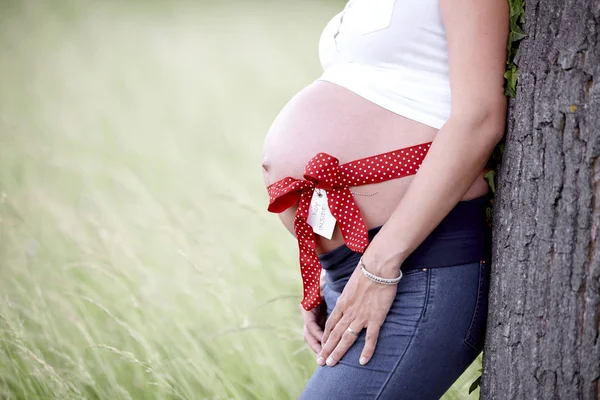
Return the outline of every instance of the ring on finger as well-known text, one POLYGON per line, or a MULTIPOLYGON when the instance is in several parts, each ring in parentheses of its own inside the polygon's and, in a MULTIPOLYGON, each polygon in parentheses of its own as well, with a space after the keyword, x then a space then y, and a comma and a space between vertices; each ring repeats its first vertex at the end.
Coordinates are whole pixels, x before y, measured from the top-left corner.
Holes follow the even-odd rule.
POLYGON ((359 332, 354 331, 349 325, 346 330, 347 331, 351 334, 355 336, 359 336, 359 332))

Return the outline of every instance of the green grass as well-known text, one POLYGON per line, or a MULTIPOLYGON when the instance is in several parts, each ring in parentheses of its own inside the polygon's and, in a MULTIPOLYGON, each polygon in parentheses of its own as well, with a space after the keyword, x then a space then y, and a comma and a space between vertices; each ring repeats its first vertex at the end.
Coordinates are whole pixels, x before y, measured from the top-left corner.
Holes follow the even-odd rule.
MULTIPOLYGON (((273 118, 289 98, 319 75, 316 46, 322 27, 341 6, 341 2, 210 2, 26 1, 6 0, 0 4, 0 279, 0 399, 296 399, 316 364, 303 339, 298 308, 300 285, 295 244, 274 215, 268 215, 260 167, 262 140, 273 118)), ((445 398, 467 399, 467 389, 480 367, 476 364, 445 398)))

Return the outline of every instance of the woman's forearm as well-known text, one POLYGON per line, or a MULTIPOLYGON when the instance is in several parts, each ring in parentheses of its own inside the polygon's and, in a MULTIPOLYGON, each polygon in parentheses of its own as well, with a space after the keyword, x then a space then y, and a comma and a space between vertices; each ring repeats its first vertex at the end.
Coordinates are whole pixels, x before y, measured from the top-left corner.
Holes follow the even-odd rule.
POLYGON ((383 226, 365 252, 363 259, 369 271, 384 277, 395 277, 398 273, 398 267, 425 239, 458 202, 479 176, 494 148, 504 133, 505 102, 499 108, 479 118, 450 118, 438 132, 426 156, 410 186, 390 218, 383 226))

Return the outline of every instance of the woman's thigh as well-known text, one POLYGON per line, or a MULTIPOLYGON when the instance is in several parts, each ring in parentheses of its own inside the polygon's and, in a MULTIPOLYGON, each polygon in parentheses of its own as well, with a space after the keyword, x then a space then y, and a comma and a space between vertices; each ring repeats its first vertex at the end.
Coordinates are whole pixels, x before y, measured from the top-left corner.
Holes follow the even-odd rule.
MULTIPOLYGON (((301 396, 301 400, 376 399, 384 400, 421 399, 439 399, 482 350, 487 312, 488 262, 482 261, 457 266, 414 270, 407 272, 398 286, 397 295, 381 329, 374 356, 368 364, 362 367, 358 362, 365 340, 365 330, 361 332, 356 342, 335 366, 318 366, 301 396)), ((325 287, 324 294, 330 313, 339 294, 325 287)))

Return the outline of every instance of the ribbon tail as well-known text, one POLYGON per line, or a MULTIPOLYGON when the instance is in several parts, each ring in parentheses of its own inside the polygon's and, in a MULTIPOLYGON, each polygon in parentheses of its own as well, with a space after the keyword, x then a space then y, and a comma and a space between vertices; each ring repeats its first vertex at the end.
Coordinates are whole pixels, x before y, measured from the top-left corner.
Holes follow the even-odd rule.
POLYGON ((363 253, 369 244, 368 231, 360 210, 353 197, 350 188, 345 187, 334 189, 339 192, 337 196, 330 196, 335 200, 330 202, 329 206, 332 214, 338 223, 345 243, 352 251, 363 253))
POLYGON ((307 220, 312 192, 307 190, 302 193, 294 222, 294 227, 298 242, 300 258, 300 267, 303 284, 303 298, 301 302, 302 307, 307 311, 312 309, 321 303, 320 282, 321 264, 315 251, 316 247, 316 238, 311 226, 308 224, 307 220))

